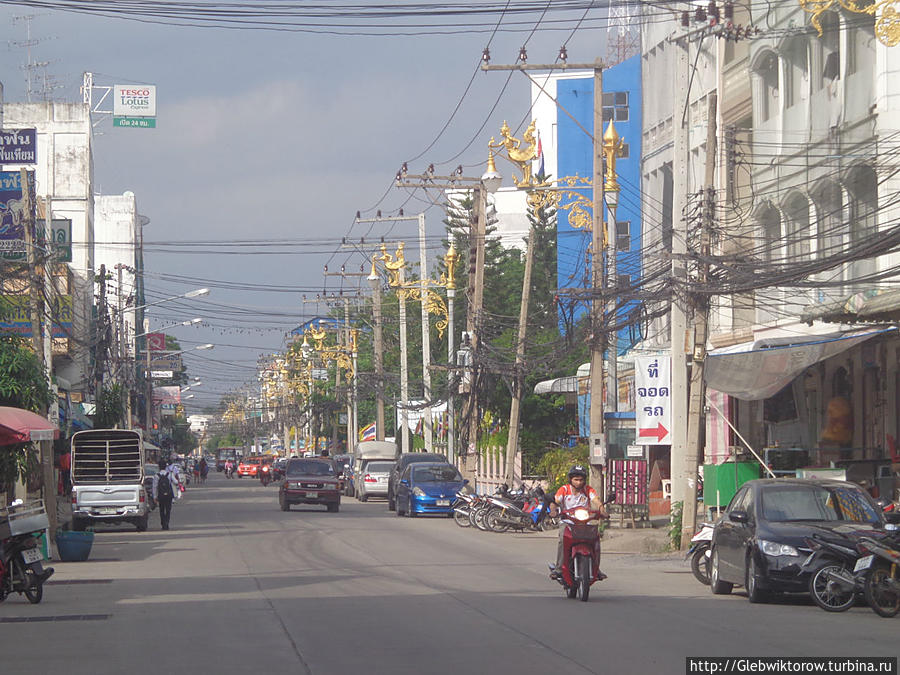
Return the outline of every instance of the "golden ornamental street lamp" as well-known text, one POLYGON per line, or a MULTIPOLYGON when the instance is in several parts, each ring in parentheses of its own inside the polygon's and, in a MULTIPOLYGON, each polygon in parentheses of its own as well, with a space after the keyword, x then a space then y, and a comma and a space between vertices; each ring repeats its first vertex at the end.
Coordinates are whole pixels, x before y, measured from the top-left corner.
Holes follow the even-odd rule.
POLYGON ((900 15, 896 6, 897 0, 867 0, 860 2, 853 0, 799 0, 799 4, 804 11, 812 15, 810 21, 817 31, 820 38, 825 34, 820 17, 824 12, 834 9, 836 5, 850 12, 857 14, 865 14, 876 17, 875 26, 875 33, 880 42, 888 47, 892 47, 900 44, 900 15))

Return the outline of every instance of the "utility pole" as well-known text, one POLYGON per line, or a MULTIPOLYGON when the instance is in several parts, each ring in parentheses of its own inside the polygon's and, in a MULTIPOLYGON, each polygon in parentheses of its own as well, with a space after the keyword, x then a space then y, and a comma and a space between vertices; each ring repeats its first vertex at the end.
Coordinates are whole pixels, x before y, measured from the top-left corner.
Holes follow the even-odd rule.
MULTIPOLYGON (((45 349, 44 323, 45 319, 44 290, 46 260, 39 260, 35 228, 35 199, 31 177, 33 173, 25 169, 20 169, 20 180, 23 201, 25 244, 29 278, 30 314, 33 349, 40 363, 42 375, 50 381, 51 362, 47 360, 45 349)), ((57 527, 56 484, 53 463, 52 441, 42 439, 38 442, 42 473, 43 496, 49 524, 51 542, 57 527)), ((39 414, 47 417, 48 409, 41 404, 39 414)), ((50 222, 50 213, 45 211, 45 221, 50 222)), ((41 258, 45 257, 42 250, 41 258)))
MULTIPOLYGON (((672 480, 672 504, 681 501, 683 505, 686 498, 685 489, 688 482, 696 479, 696 471, 689 470, 687 458, 687 406, 688 392, 687 369, 687 313, 686 298, 677 292, 672 299, 670 327, 671 371, 671 451, 670 460, 672 480)), ((684 288, 687 276, 685 258, 687 251, 688 228, 685 215, 688 186, 690 110, 689 93, 686 100, 674 95, 673 118, 674 142, 673 152, 672 273, 675 289, 684 288)), ((689 44, 682 38, 672 42, 675 53, 674 78, 673 92, 690 92, 688 82, 690 69, 687 49, 689 44)))
POLYGON ((421 292, 422 336, 423 397, 425 401, 425 407, 422 412, 424 416, 423 423, 425 452, 431 453, 433 449, 433 428, 432 411, 430 403, 432 397, 430 368, 431 364, 430 335, 430 324, 427 298, 428 290, 427 284, 428 280, 427 275, 425 234, 425 215, 423 211, 418 216, 419 249, 420 255, 420 272, 419 270, 421 292))
POLYGON ((468 302, 467 309, 467 329, 471 362, 471 369, 467 403, 463 415, 466 420, 467 430, 460 454, 464 459, 460 470, 466 478, 474 481, 477 468, 478 403, 477 388, 477 367, 478 331, 481 321, 480 317, 483 301, 485 243, 487 200, 488 189, 484 180, 495 171, 492 158, 488 162, 488 172, 480 178, 462 176, 461 168, 452 176, 435 176, 432 171, 422 175, 407 175, 405 166, 397 175, 397 187, 423 187, 446 190, 471 188, 473 192, 474 207, 473 220, 470 224, 470 253, 468 282, 466 292, 468 302), (421 180, 422 184, 414 184, 411 180, 421 180))
POLYGON ((477 378, 478 380, 478 354, 480 343, 479 327, 482 319, 485 245, 486 227, 486 190, 479 184, 474 190, 475 217, 471 237, 474 248, 474 267, 470 264, 469 275, 470 283, 467 289, 469 298, 467 316, 467 332, 469 336, 471 365, 471 378, 467 410, 468 432, 468 444, 464 449, 464 473, 471 481, 477 472, 478 450, 477 442, 480 417, 478 413, 479 408, 477 378))
POLYGON ((605 276, 603 263, 604 237, 603 217, 604 199, 602 87, 602 67, 599 63, 594 66, 593 99, 593 152, 592 193, 592 245, 591 272, 593 295, 591 310, 592 335, 590 369, 590 444, 591 482, 597 487, 600 494, 604 494, 603 470, 606 462, 607 442, 604 415, 604 391, 608 376, 604 363, 604 352, 607 346, 605 328, 603 324, 605 304, 603 298, 605 276))
POLYGON ((568 64, 561 49, 559 62, 551 64, 540 64, 488 65, 489 55, 485 50, 481 70, 486 71, 500 70, 504 71, 515 70, 524 72, 534 70, 552 71, 593 70, 593 154, 594 160, 592 179, 592 244, 591 273, 592 293, 591 316, 592 335, 591 346, 590 389, 591 393, 589 417, 590 423, 590 439, 591 483, 603 490, 603 469, 606 459, 606 441, 603 411, 604 386, 608 376, 604 362, 604 353, 607 347, 604 322, 604 282, 605 278, 603 260, 604 245, 603 224, 604 192, 602 106, 602 72, 605 66, 599 59, 592 63, 582 63, 568 64))
POLYGON ((515 479, 515 468, 519 442, 519 424, 521 400, 523 395, 524 381, 524 375, 522 371, 524 366, 527 323, 531 284, 534 242, 535 236, 533 227, 529 227, 527 243, 518 329, 515 363, 513 378, 513 394, 511 403, 506 460, 506 472, 505 481, 511 488, 515 479))
POLYGON ((373 293, 373 311, 375 323, 374 332, 374 353, 376 377, 376 440, 384 441, 385 433, 384 387, 383 346, 382 296, 381 279, 376 270, 375 261, 373 256, 371 278, 373 293))
MULTIPOLYGON (((688 547, 696 529, 697 503, 697 473, 704 454, 701 441, 705 420, 706 389, 704 379, 704 371, 708 330, 709 295, 699 292, 694 310, 694 341, 693 362, 691 374, 686 453, 686 470, 690 472, 685 487, 685 500, 683 508, 681 549, 688 547)), ((701 287, 708 281, 711 225, 715 222, 715 174, 717 149, 716 138, 717 92, 711 92, 708 96, 707 127, 704 187, 702 198, 704 203, 700 242, 700 266, 697 282, 701 287)))

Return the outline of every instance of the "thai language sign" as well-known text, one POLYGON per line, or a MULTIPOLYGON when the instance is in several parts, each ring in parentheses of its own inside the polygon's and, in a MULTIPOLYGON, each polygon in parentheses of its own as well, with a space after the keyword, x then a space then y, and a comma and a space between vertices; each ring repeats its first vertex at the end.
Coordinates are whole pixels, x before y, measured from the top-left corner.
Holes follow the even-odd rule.
POLYGON ((646 445, 671 445, 671 360, 669 355, 635 357, 635 413, 636 433, 635 444, 646 445))
MULTIPOLYGON (((22 337, 32 338, 30 299, 28 295, 0 296, 0 331, 7 333, 14 333, 22 337)), ((71 337, 73 321, 73 301, 70 295, 53 297, 50 313, 52 317, 52 338, 64 338, 71 337)))
POLYGON ((25 210, 21 180, 21 173, 17 171, 5 171, 0 173, 0 258, 7 260, 26 260, 24 223, 28 220, 25 210))
POLYGON ((0 164, 34 164, 38 161, 36 155, 37 149, 37 131, 34 127, 27 129, 3 129, 0 133, 0 164))

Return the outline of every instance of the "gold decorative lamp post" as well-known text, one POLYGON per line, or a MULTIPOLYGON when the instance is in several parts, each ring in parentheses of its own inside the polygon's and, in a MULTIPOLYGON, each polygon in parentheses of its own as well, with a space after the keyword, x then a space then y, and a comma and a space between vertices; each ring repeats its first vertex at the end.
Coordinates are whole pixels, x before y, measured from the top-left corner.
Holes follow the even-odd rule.
POLYGON ((619 136, 611 119, 603 136, 602 150, 605 158, 606 170, 604 177, 604 196, 608 210, 605 236, 607 253, 607 288, 613 291, 607 306, 607 324, 612 323, 612 327, 608 329, 607 353, 608 371, 607 375, 608 399, 608 409, 613 412, 617 411, 618 395, 618 375, 617 364, 618 352, 616 324, 617 288, 617 242, 618 228, 616 216, 620 187, 617 181, 616 160, 624 155, 624 139, 619 136))

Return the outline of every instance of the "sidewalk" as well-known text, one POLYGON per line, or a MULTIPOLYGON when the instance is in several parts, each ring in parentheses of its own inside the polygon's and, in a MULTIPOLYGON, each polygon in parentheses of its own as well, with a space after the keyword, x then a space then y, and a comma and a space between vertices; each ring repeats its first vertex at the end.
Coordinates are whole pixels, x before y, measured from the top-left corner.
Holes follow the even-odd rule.
MULTIPOLYGON (((668 552, 669 539, 668 532, 669 522, 667 517, 651 519, 648 526, 635 528, 618 526, 618 519, 614 519, 610 525, 605 531, 602 542, 602 549, 604 553, 663 553, 668 552)), ((626 521, 626 526, 631 524, 626 521)))

